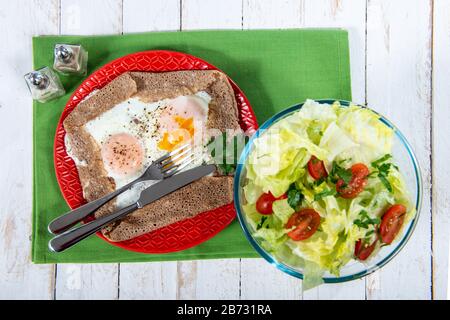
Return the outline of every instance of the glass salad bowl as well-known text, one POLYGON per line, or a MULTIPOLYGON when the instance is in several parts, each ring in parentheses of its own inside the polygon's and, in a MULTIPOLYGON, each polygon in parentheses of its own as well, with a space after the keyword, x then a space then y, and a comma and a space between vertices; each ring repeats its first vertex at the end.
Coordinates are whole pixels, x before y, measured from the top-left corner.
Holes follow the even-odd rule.
MULTIPOLYGON (((419 165, 410 145, 402 133, 388 120, 380 115, 380 121, 389 128, 393 129, 394 133, 392 152, 393 160, 399 167, 409 191, 411 200, 416 210, 415 215, 406 224, 391 245, 384 246, 372 257, 363 263, 353 259, 340 269, 340 275, 336 276, 326 271, 322 278, 324 283, 336 283, 348 281, 363 277, 377 270, 394 258, 405 245, 412 234, 418 221, 422 198, 422 182, 419 165)), ((292 252, 279 253, 275 255, 265 250, 261 244, 262 240, 253 236, 254 228, 247 220, 243 207, 246 202, 243 189, 247 182, 246 162, 254 147, 254 140, 261 135, 274 124, 302 108, 303 103, 290 107, 267 120, 249 140, 240 157, 235 176, 234 185, 234 201, 238 218, 245 235, 251 244, 262 257, 282 271, 295 277, 303 279, 303 265, 298 258, 295 258, 292 252)), ((344 107, 351 105, 349 101, 336 100, 344 107)), ((335 100, 314 100, 320 103, 332 104, 335 100)))

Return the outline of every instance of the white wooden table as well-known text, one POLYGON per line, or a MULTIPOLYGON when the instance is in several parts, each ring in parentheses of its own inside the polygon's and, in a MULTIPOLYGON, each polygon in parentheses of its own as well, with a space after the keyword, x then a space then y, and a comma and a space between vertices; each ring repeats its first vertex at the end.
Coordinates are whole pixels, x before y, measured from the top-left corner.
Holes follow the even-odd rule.
POLYGON ((450 156, 450 18, 450 0, 222 0, 0 0, 0 200, 0 298, 29 299, 184 299, 330 299, 446 299, 450 224, 449 169, 447 162, 450 156), (31 36, 41 34, 115 34, 161 30, 291 28, 342 27, 350 31, 353 101, 368 104, 391 119, 410 140, 418 157, 422 170, 424 185, 423 205, 419 223, 409 243, 397 257, 381 270, 364 279, 337 285, 327 285, 302 293, 301 281, 281 273, 261 259, 237 259, 185 262, 144 263, 140 264, 33 265, 30 260, 32 185, 32 105, 22 75, 31 70, 31 36))

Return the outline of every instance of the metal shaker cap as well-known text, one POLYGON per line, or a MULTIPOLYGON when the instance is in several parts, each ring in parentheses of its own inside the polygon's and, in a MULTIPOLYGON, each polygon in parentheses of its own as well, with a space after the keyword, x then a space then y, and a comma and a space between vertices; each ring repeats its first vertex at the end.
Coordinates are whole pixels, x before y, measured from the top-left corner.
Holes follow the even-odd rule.
POLYGON ((30 72, 28 76, 29 80, 30 83, 35 87, 41 90, 42 90, 48 87, 49 83, 49 79, 48 76, 38 71, 32 71, 34 72, 30 72))
POLYGON ((72 49, 69 48, 63 45, 58 45, 60 46, 56 46, 54 50, 55 57, 57 57, 57 59, 63 62, 67 62, 71 60, 73 54, 72 49))

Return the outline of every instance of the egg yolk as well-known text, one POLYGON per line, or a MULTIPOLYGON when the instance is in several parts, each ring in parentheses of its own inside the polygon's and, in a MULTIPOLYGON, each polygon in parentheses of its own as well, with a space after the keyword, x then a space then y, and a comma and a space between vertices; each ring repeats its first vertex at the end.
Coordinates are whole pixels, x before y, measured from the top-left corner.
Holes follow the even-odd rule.
POLYGON ((180 144, 188 142, 193 136, 195 131, 194 128, 193 118, 185 118, 178 116, 174 116, 173 119, 178 124, 178 128, 175 129, 168 132, 164 132, 162 139, 159 141, 158 146, 161 150, 171 151, 176 148, 180 144))
POLYGON ((144 151, 141 144, 137 138, 127 133, 119 133, 111 136, 106 140, 102 147, 102 156, 107 168, 116 174, 124 175, 124 176, 132 174, 141 169, 143 164, 144 151))

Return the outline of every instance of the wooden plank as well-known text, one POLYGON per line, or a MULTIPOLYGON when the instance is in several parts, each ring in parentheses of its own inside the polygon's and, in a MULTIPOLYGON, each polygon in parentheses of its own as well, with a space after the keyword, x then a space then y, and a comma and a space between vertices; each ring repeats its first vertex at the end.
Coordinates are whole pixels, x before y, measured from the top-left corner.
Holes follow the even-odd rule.
POLYGON ((298 299, 302 299, 302 291, 301 280, 286 274, 264 260, 265 259, 241 259, 241 299, 250 299, 261 300, 272 299, 277 300, 298 299))
MULTIPOLYGON (((360 1, 344 0, 340 1, 332 0, 308 0, 304 2, 302 14, 303 27, 314 28, 343 28, 347 30, 349 34, 350 55, 351 69, 352 91, 353 101, 360 103, 365 103, 366 98, 365 73, 365 57, 366 53, 365 42, 365 35, 366 23, 365 19, 366 7, 365 1, 360 1)), ((304 299, 365 299, 365 281, 357 281, 345 282, 344 284, 328 284, 309 290, 304 293, 304 299)))
POLYGON ((155 263, 132 263, 120 264, 120 299, 126 300, 135 299, 175 299, 177 294, 177 262, 157 262, 155 263))
MULTIPOLYGON (((118 292, 119 264, 113 264, 90 265, 76 264, 61 264, 57 266, 57 274, 55 294, 55 299, 118 299, 118 292)), ((122 0, 106 1, 98 1, 81 0, 73 1, 61 0, 61 34, 79 34, 83 35, 94 34, 110 34, 122 32, 122 0)))
MULTIPOLYGON (((177 283, 177 262, 157 262, 153 263, 120 263, 120 299, 176 299, 178 290, 177 283)), ((180 0, 154 0, 150 1, 144 0, 125 0, 123 3, 123 33, 166 30, 171 31, 180 29, 180 0)))
POLYGON ((433 154, 433 205, 433 294, 433 299, 448 299, 447 291, 450 284, 448 281, 449 264, 450 218, 450 198, 448 190, 448 182, 450 179, 450 168, 448 165, 448 159, 450 159, 450 142, 448 138, 448 125, 450 122, 450 110, 448 106, 450 99, 450 92, 449 88, 450 78, 450 21, 448 18, 450 15, 450 1, 442 0, 434 0, 434 7, 433 72, 434 79, 433 80, 433 144, 432 148, 433 154))
MULTIPOLYGON (((329 0, 283 1, 267 1, 245 0, 243 7, 243 28, 291 28, 306 27, 310 28, 321 27, 343 27, 349 29, 350 47, 351 51, 353 96, 355 101, 365 102, 365 1, 333 1, 329 0)), ((335 291, 335 287, 325 286, 305 292, 302 297, 315 299, 328 298, 333 295, 336 299, 343 298, 365 298, 365 287, 364 282, 355 282, 341 287, 335 291)), ((259 285, 260 277, 256 274, 249 274, 249 277, 253 277, 253 286, 259 285)), ((295 297, 298 285, 295 281, 291 280, 290 288, 295 297)), ((275 288, 266 291, 280 292, 280 288, 275 283, 275 288)), ((242 264, 248 263, 243 260, 242 264)))
MULTIPOLYGON (((241 299, 302 299, 302 292, 301 281, 278 270, 262 259, 241 259, 241 299)), ((244 29, 285 28, 297 28, 301 26, 303 3, 295 0, 282 1, 270 0, 259 1, 255 0, 243 0, 243 16, 242 20, 244 29)))
POLYGON ((240 263, 239 259, 217 259, 215 260, 203 260, 188 262, 178 262, 178 282, 177 299, 217 299, 221 300, 230 299, 239 299, 239 292, 240 276, 239 278, 240 263))
POLYGON ((181 26, 183 30, 210 29, 241 29, 242 25, 242 4, 241 0, 230 0, 226 1, 218 0, 189 0, 187 1, 182 1, 181 14, 181 26))
POLYGON ((370 0, 368 4, 367 20, 367 93, 368 105, 388 118, 399 127, 413 146, 422 170, 423 186, 423 200, 419 223, 412 237, 407 245, 391 262, 375 274, 368 277, 367 295, 368 299, 431 299, 431 223, 430 201, 431 177, 430 159, 431 79, 431 2, 421 0, 405 1, 370 0))
POLYGON ((166 31, 179 30, 180 26, 180 0, 125 0, 123 3, 123 33, 152 31, 166 31))
MULTIPOLYGON (((310 28, 317 27, 342 27, 349 30, 351 53, 352 84, 354 101, 365 102, 365 2, 320 0, 290 1, 267 1, 245 0, 243 8, 243 28, 287 28, 306 27, 310 28)), ((313 289, 304 293, 303 297, 316 299, 327 298, 333 295, 336 299, 343 298, 365 298, 365 285, 362 281, 349 284, 336 286, 322 286, 318 289, 313 289)), ((257 272, 253 275, 254 281, 253 286, 258 285, 262 276, 257 272)), ((296 284, 292 283, 292 294, 298 299, 298 295, 295 290, 296 284)), ((280 295, 280 288, 275 283, 275 289, 280 295)), ((246 269, 242 265, 242 270, 246 269)))
MULTIPOLYGON (((197 292, 196 288, 197 278, 197 261, 188 261, 184 262, 177 262, 177 288, 176 299, 195 299, 197 292)), ((216 265, 213 269, 217 269, 216 265)))
POLYGON ((270 0, 243 0, 243 29, 268 29, 272 28, 276 29, 289 28, 299 28, 302 24, 304 2, 296 0, 286 0, 282 1, 270 0))
POLYGON ((56 299, 61 300, 106 300, 117 299, 119 294, 118 285, 118 270, 119 266, 115 264, 59 264, 57 269, 56 290, 56 299))
MULTIPOLYGON (((354 63, 352 76, 354 80, 356 97, 363 100, 365 91, 364 82, 364 52, 365 6, 347 1, 339 2, 326 0, 316 1, 299 1, 291 0, 282 2, 271 0, 260 1, 254 0, 243 0, 243 28, 248 29, 275 28, 322 27, 350 26, 351 30, 352 48, 352 56, 354 63)), ((241 263, 241 294, 243 298, 255 298, 259 299, 276 298, 297 299, 302 298, 301 286, 299 281, 282 273, 259 259, 243 259, 241 263)), ((364 297, 364 283, 358 283, 356 287, 350 286, 349 291, 339 290, 335 297, 364 297)), ((330 296, 328 290, 337 291, 331 288, 323 286, 319 294, 318 288, 303 293, 303 298, 318 298, 330 296)))
POLYGON ((302 14, 302 27, 315 28, 342 28, 347 30, 349 34, 350 55, 351 69, 352 91, 353 101, 359 103, 365 103, 365 62, 366 50, 365 43, 366 37, 365 33, 366 25, 366 1, 340 0, 341 1, 332 0, 308 0, 304 2, 302 14))
MULTIPOLYGON (((364 103, 366 90, 365 83, 365 35, 366 23, 365 19, 366 7, 366 0, 344 0, 340 1, 330 0, 306 0, 304 4, 302 12, 302 26, 309 28, 345 28, 348 32, 349 36, 352 90, 353 101, 360 103, 364 103)), ((334 284, 327 284, 304 292, 303 299, 365 299, 365 281, 358 280, 336 285, 334 284)))
POLYGON ((0 27, 3 31, 0 35, 2 46, 0 50, 0 79, 1 83, 0 92, 0 145, 3 155, 8 155, 0 157, 0 178, 2 182, 0 186, 0 261, 0 299, 49 299, 53 298, 54 276, 54 265, 35 265, 31 263, 31 237, 32 221, 31 217, 32 203, 32 101, 23 78, 24 74, 32 70, 31 36, 41 34, 57 34, 59 23, 59 5, 57 0, 43 2, 39 1, 20 0, 3 2, 0 15, 0 27))
POLYGON ((89 35, 96 34, 113 34, 122 32, 122 0, 61 0, 61 34, 89 35))
POLYGON ((305 300, 355 300, 359 299, 360 300, 365 298, 365 279, 359 279, 353 281, 336 284, 323 284, 318 287, 304 292, 303 296, 305 300))
MULTIPOLYGON (((178 262, 178 282, 177 299, 235 299, 239 298, 239 292, 240 266, 239 259, 229 259, 227 260, 206 260, 182 262, 178 262)), ((181 14, 181 24, 180 28, 183 30, 202 29, 241 29, 242 15, 242 5, 241 0, 222 1, 218 0, 190 0, 188 1, 182 1, 181 14)))

